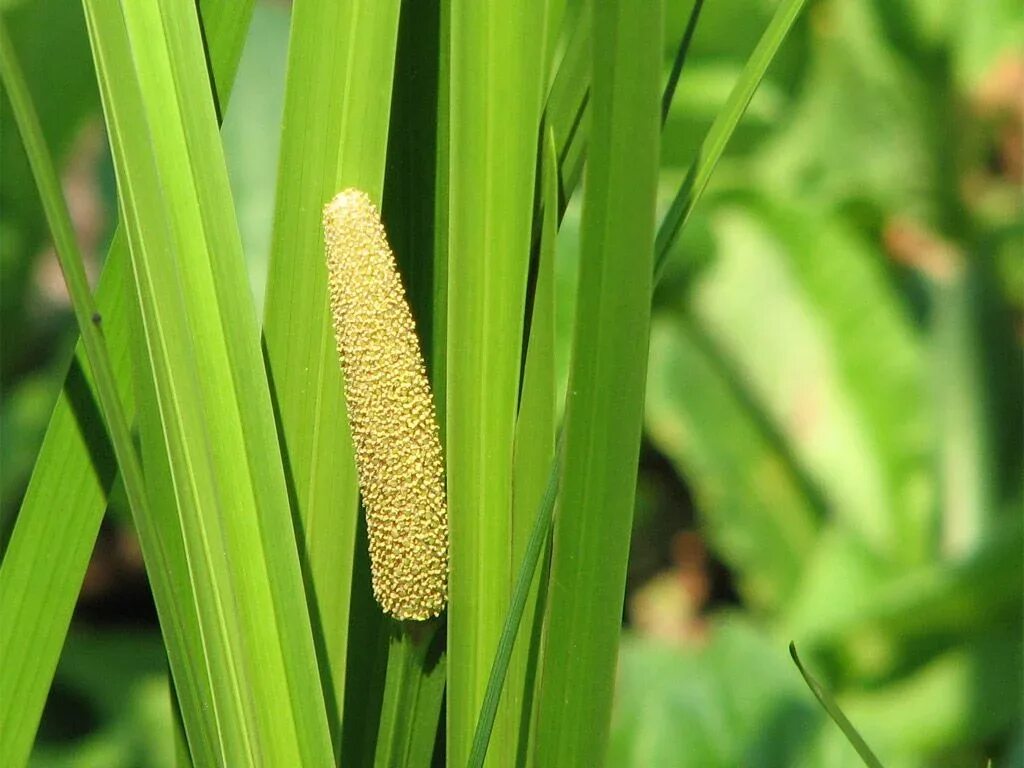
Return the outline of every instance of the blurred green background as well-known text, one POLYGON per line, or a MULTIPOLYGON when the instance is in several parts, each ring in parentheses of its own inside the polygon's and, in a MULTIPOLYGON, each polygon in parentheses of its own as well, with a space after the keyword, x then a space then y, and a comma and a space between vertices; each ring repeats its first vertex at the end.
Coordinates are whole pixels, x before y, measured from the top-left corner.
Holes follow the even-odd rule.
MULTIPOLYGON (((610 760, 612 766, 854 766, 859 759, 817 706, 789 659, 785 646, 792 639, 887 766, 1024 766, 1024 563, 1024 417, 1022 371, 1024 328, 1024 8, 1018 0, 820 0, 812 2, 767 77, 668 266, 654 305, 646 421, 610 760)), ((123 503, 112 506, 97 545, 37 742, 34 766, 172 766, 166 666, 140 556, 123 503)), ((34 186, 4 96, 0 154, 0 548, 5 546, 77 334, 34 186)), ((82 246, 97 276, 114 223, 114 185, 80 6, 63 0, 7 0, 2 3, 50 144, 62 163, 66 193, 82 246)), ((270 234, 289 18, 287 2, 259 2, 223 133, 254 293, 261 299, 270 234)), ((773 0, 707 0, 663 140, 662 203, 668 202, 775 6, 773 0)), ((574 200, 560 235, 559 269, 562 381, 568 360, 579 215, 574 200)), ((693 3, 668 0, 666 70, 693 3)))

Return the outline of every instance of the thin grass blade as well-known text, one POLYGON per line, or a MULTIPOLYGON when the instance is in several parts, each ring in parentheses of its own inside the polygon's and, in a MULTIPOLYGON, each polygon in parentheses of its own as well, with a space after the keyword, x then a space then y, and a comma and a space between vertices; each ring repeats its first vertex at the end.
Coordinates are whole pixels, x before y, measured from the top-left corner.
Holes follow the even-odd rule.
POLYGON ((697 27, 704 0, 695 0, 687 21, 687 25, 681 38, 665 89, 663 93, 661 105, 661 122, 663 127, 667 119, 676 90, 697 27))
POLYGON ((783 0, 746 64, 726 103, 715 119, 703 141, 700 149, 659 228, 655 248, 655 273, 660 276, 675 241, 707 184, 732 135, 779 48, 802 10, 806 0, 783 0))
MULTIPOLYGON (((556 314, 555 265, 559 210, 558 158, 553 132, 547 129, 542 157, 541 200, 541 232, 531 318, 516 432, 513 511, 514 525, 513 562, 520 563, 529 558, 536 527, 535 518, 545 496, 551 467, 556 455, 557 423, 555 356, 555 318, 556 314)), ((503 641, 510 619, 514 625, 524 624, 524 630, 511 662, 513 685, 506 695, 519 712, 519 764, 527 761, 529 742, 536 711, 535 687, 546 593, 546 568, 540 576, 526 585, 529 589, 520 617, 510 616, 503 631, 503 641)), ((522 599, 519 593, 522 575, 519 570, 513 600, 513 608, 522 599)))
POLYGON ((823 708, 840 729, 866 765, 870 768, 883 768, 881 763, 868 746, 864 740, 836 703, 829 692, 806 670, 799 657, 794 642, 789 644, 789 652, 801 675, 823 708))

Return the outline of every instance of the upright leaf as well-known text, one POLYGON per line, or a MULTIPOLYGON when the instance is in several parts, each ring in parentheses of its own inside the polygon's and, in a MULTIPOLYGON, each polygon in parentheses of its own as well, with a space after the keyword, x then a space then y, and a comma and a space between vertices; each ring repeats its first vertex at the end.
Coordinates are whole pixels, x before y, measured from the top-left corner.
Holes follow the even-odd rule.
POLYGON ((747 62, 726 103, 708 131, 669 210, 659 226, 656 244, 655 271, 660 275, 673 245, 708 183, 715 168, 744 113, 779 48, 802 10, 806 0, 782 0, 769 24, 747 62))
MULTIPOLYGON (((440 182, 447 179, 441 79, 443 75, 441 2, 437 0, 403 0, 400 17, 384 195, 383 218, 411 308, 433 391, 435 407, 444 401, 444 304, 446 273, 443 228, 446 221, 440 182)), ((387 658, 374 759, 376 766, 430 766, 446 681, 445 633, 439 630, 440 619, 423 626, 406 626, 383 618, 381 631, 386 637, 387 658)), ((368 755, 351 755, 346 760, 369 760, 368 755)), ((353 605, 352 622, 363 620, 353 605)), ((366 729, 371 730, 372 718, 366 718, 366 729)))
POLYGON ((652 286, 655 205, 660 133, 660 53, 662 10, 659 1, 594 3, 593 22, 591 124, 588 174, 584 192, 580 279, 571 376, 567 401, 565 461, 555 525, 540 682, 535 764, 540 765, 602 765, 607 744, 640 440, 652 286))
POLYGON ((168 648, 189 742, 198 762, 206 762, 211 748, 225 764, 244 765, 263 761, 323 765, 330 763, 330 744, 306 604, 293 598, 303 590, 270 399, 260 353, 257 320, 244 266, 212 100, 206 85, 206 63, 195 7, 179 0, 119 7, 107 0, 85 3, 121 195, 119 201, 131 248, 134 293, 139 302, 137 382, 147 404, 141 430, 147 473, 160 488, 156 524, 165 546, 179 547, 187 573, 174 573, 176 592, 170 599, 156 592, 161 615, 194 608, 201 649, 168 648))
MULTIPOLYGON (((80 342, 55 407, 7 549, 0 567, 0 651, 7 670, 17 670, 17 677, 6 677, 0 701, 0 731, 11 740, 10 751, 3 750, 4 761, 17 767, 27 758, 106 505, 116 467, 98 412, 91 371, 85 363, 85 350, 80 342)), ((110 248, 95 296, 119 394, 129 420, 135 412, 129 367, 128 314, 126 284, 128 265, 127 240, 120 229, 110 248)), ((218 83, 219 107, 222 114, 234 77, 252 7, 251 0, 235 3, 204 1, 200 6, 211 70, 218 83)))
MULTIPOLYGON (((491 664, 509 602, 514 571, 512 502, 514 437, 519 388, 525 293, 531 236, 537 144, 545 72, 546 0, 534 0, 514 5, 495 0, 451 0, 450 69, 449 226, 447 370, 447 456, 449 513, 451 526, 447 745, 452 766, 466 763, 491 664)), ((510 765, 515 755, 515 711, 508 704, 498 713, 492 764, 510 765)))
MULTIPOLYGON (((520 406, 516 430, 513 512, 516 521, 513 548, 513 563, 522 563, 529 543, 530 526, 542 501, 556 448, 555 335, 555 259, 559 205, 558 162, 553 133, 548 129, 545 138, 542 167, 542 217, 535 293, 533 300, 520 406)), ((507 695, 518 711, 520 762, 525 760, 536 707, 535 688, 547 575, 545 571, 537 578, 530 590, 521 620, 522 629, 512 661, 512 678, 507 695)))
MULTIPOLYGON (((288 487, 302 533, 302 557, 313 607, 321 669, 336 752, 340 747, 349 627, 352 561, 358 511, 358 492, 339 363, 328 315, 321 210, 342 187, 359 187, 379 205, 383 189, 399 0, 371 1, 298 0, 293 6, 276 207, 265 304, 264 347, 285 458, 288 487)), ((360 643, 377 642, 373 628, 360 643)))

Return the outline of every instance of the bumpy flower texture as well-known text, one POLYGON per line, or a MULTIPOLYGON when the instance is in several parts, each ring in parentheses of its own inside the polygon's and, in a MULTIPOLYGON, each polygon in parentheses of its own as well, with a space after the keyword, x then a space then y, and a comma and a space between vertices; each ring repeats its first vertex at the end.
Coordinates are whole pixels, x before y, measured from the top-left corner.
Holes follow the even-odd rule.
POLYGON ((377 208, 363 191, 348 188, 328 203, 323 212, 331 312, 344 376, 348 413, 354 442, 359 483, 366 512, 374 595, 384 611, 401 620, 425 620, 442 612, 447 602, 448 558, 448 524, 443 461, 434 404, 409 305, 377 208))

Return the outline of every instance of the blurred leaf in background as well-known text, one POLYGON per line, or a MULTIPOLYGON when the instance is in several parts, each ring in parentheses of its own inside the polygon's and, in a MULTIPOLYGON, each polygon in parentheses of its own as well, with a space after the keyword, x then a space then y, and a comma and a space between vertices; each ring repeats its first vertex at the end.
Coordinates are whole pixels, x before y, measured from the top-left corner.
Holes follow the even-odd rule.
MULTIPOLYGON (((4 439, 0 444, 0 552, 4 550, 12 522, 62 379, 72 340, 73 321, 38 195, 18 131, 14 129, 6 92, 0 92, 0 170, 0 389, 4 390, 0 418, 4 439)), ((98 169, 104 146, 99 119, 99 101, 81 6, 56 0, 10 3, 3 9, 51 153, 64 169, 64 187, 78 237, 92 274, 98 274, 97 257, 103 252, 111 225, 103 187, 109 182, 98 169)))
POLYGON ((120 627, 115 629, 93 630, 78 629, 69 634, 30 764, 31 768, 107 768, 119 765, 143 768, 170 768, 174 765, 172 743, 171 695, 168 683, 166 656, 159 632, 120 627))
POLYGON ((285 3, 260 2, 255 5, 248 37, 231 97, 231 107, 225 116, 222 133, 235 206, 258 312, 261 316, 269 255, 280 141, 288 44, 289 12, 285 3))
POLYGON ((812 727, 821 720, 814 704, 806 698, 800 682, 791 675, 785 659, 775 652, 770 641, 740 616, 723 616, 711 629, 716 641, 703 647, 678 647, 633 637, 624 638, 620 654, 619 685, 617 690, 616 719, 609 756, 609 765, 664 766, 714 768, 732 766, 797 766, 800 750, 808 744, 812 727))
MULTIPOLYGON (((698 753, 694 764, 857 765, 856 754, 826 718, 806 709, 791 742, 784 723, 757 722, 778 738, 752 762, 714 732, 743 733, 727 705, 694 693, 711 673, 686 667, 700 658, 721 675, 707 690, 741 692, 744 702, 758 702, 761 681, 774 667, 786 683, 765 683, 780 708, 811 701, 780 655, 786 639, 802 640, 850 715, 887 766, 1012 764, 1024 688, 1019 658, 1024 597, 1024 546, 1019 523, 1022 494, 1021 265, 1024 255, 1021 142, 1024 95, 1024 9, 998 2, 960 7, 926 0, 818 0, 792 36, 779 60, 752 104, 745 136, 738 136, 676 249, 656 299, 647 404, 648 437, 678 474, 692 497, 638 495, 638 504, 655 505, 633 546, 667 569, 634 592, 634 631, 648 637, 623 647, 615 753, 620 765, 675 765, 698 753), (715 611, 732 585, 748 614, 744 627, 766 655, 759 666, 713 664, 736 640, 737 625, 715 611), (666 514, 703 536, 713 560, 698 547, 665 547, 666 514), (711 605, 693 595, 694 568, 702 568, 711 605), (989 665, 1008 671, 997 680, 989 665)), ((676 108, 711 76, 729 56, 706 42, 712 21, 699 29, 676 108)), ((650 460, 640 487, 658 487, 666 466, 650 460)), ((701 113, 695 99, 686 117, 701 113)), ((744 26, 733 10, 737 37, 744 26)))

